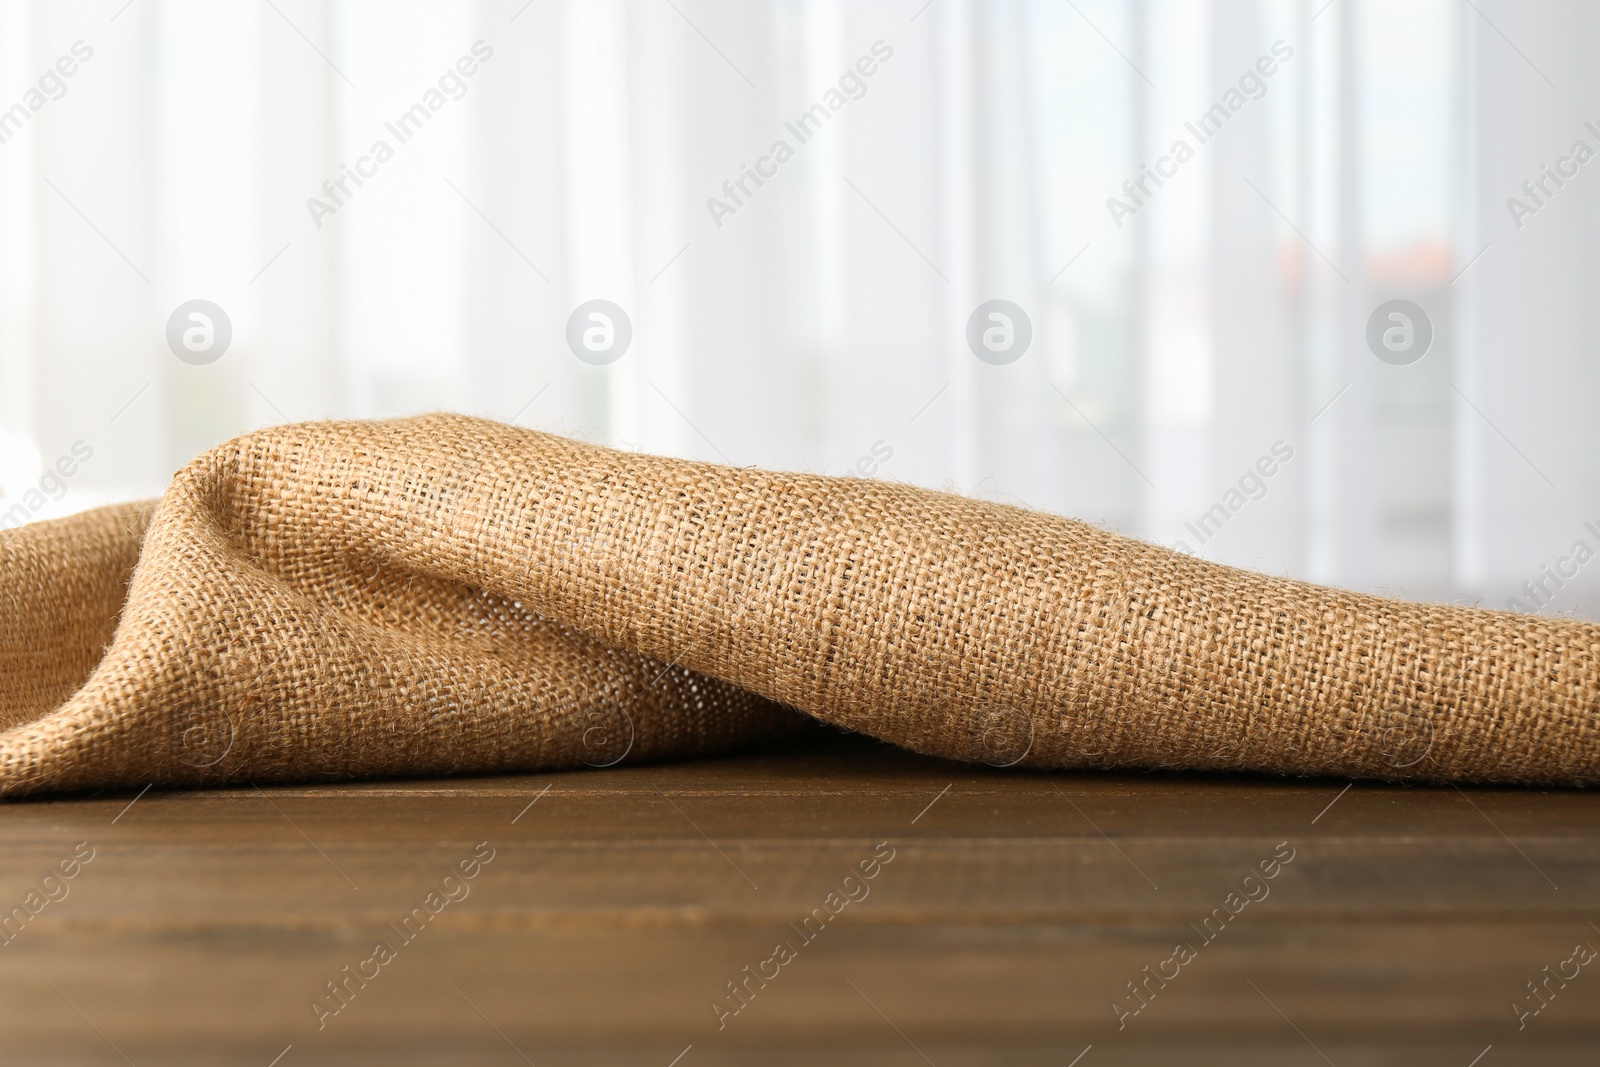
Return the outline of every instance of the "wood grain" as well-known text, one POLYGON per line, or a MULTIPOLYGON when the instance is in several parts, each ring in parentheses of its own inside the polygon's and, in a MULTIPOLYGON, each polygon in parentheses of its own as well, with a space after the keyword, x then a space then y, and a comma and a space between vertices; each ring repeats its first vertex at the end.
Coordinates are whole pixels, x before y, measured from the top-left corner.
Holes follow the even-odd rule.
POLYGON ((82 841, 95 855, 0 947, 0 1042, 6 1062, 57 1064, 322 1063, 643 1064, 688 1066, 737 1063, 1038 1064, 1108 1064, 1428 1064, 1477 1065, 1595 1063, 1600 1045, 1600 964, 1582 967, 1521 1030, 1511 1004, 1580 942, 1600 945, 1600 801, 1582 791, 1400 787, 1246 777, 1018 773, 924 759, 850 736, 821 736, 783 750, 696 763, 510 777, 74 797, 0 806, 0 908, 19 906, 82 841), (392 928, 484 841, 495 857, 407 943, 392 928), (321 1029, 311 1003, 342 970, 367 958, 380 938, 400 947, 321 1029), (1181 941, 1194 955, 1120 1030, 1112 1002, 1137 1005, 1125 985, 1168 959, 1181 941), (720 1030, 712 1001, 738 1007, 725 986, 772 956, 779 941, 794 953, 720 1030), (853 870, 867 895, 831 917, 826 902, 853 870), (1266 887, 1265 897, 1228 912, 1224 899, 1244 885, 1266 887), (1286 842, 1294 857, 1266 882, 1258 870, 1286 842), (795 928, 817 908, 830 920, 807 942, 795 928), (1219 907, 1230 918, 1210 942, 1196 928, 1219 907), (887 848, 894 858, 860 881, 859 864, 887 848))

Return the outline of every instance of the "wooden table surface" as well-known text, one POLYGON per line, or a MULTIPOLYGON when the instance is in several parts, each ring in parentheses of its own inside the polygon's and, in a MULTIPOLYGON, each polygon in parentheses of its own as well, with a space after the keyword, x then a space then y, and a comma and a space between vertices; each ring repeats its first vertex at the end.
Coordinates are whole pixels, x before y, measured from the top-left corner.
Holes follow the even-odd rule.
POLYGON ((1335 781, 1160 774, 1022 773, 924 759, 857 738, 821 735, 779 751, 690 763, 505 777, 77 797, 0 804, 0 907, 10 909, 0 949, 0 1062, 52 1064, 639 1064, 937 1064, 1502 1065, 1600 1063, 1600 965, 1587 965, 1600 929, 1600 797, 1581 791, 1396 787, 1335 781))

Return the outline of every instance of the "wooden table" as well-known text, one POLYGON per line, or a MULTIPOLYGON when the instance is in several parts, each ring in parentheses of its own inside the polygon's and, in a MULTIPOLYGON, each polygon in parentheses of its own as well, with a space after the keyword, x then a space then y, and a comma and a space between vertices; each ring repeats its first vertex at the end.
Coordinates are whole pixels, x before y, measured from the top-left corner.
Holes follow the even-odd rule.
POLYGON ((0 1061, 48 1064, 641 1064, 1037 1064, 1417 1065, 1593 1064, 1600 1061, 1600 964, 1574 962, 1600 939, 1600 797, 1577 791, 1403 787, 1245 777, 1021 773, 928 760, 853 737, 821 735, 784 750, 693 763, 508 777, 84 797, 0 804, 0 907, 13 907, 0 954, 0 1061))

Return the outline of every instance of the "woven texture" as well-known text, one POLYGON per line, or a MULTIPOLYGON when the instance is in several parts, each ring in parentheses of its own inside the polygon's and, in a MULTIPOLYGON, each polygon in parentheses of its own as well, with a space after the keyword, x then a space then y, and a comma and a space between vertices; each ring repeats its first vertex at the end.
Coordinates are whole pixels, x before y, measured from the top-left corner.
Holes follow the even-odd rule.
POLYGON ((615 451, 480 420, 440 415, 398 421, 293 425, 242 436, 182 469, 159 504, 116 507, 0 533, 0 792, 499 771, 593 765, 714 753, 792 735, 811 717, 927 753, 1002 766, 1228 769, 1367 777, 1562 783, 1600 780, 1600 626, 1579 621, 1384 600, 1214 565, 1063 518, 889 483, 729 468, 615 451))

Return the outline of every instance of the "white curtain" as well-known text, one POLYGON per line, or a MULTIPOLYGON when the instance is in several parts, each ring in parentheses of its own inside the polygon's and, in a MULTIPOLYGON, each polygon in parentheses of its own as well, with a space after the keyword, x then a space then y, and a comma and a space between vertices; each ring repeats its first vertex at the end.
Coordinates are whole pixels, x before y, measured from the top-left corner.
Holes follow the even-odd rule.
POLYGON ((1600 458, 1592 314, 1599 165, 1559 164, 1589 132, 1600 9, 1572 2, 1311 0, 482 0, 449 4, 363 0, 0 0, 0 377, 0 521, 8 524, 158 491, 177 466, 228 436, 280 421, 462 410, 622 446, 721 462, 894 479, 1065 513, 1228 563, 1398 595, 1595 615, 1600 577, 1600 458), (1398 297, 1423 307, 1435 336, 1420 362, 1391 367, 1369 350, 1365 326, 1376 305, 1398 297), (168 317, 196 298, 224 309, 233 337, 220 360, 191 366, 168 348, 168 317), (592 299, 624 309, 633 340, 616 361, 591 366, 568 347, 568 316, 592 299), (968 318, 991 299, 1022 308, 1033 340, 1013 363, 984 362, 968 347, 968 318), (1545 165, 1579 170, 1527 200, 1545 165), (1514 218, 1509 197, 1538 208, 1514 218))

